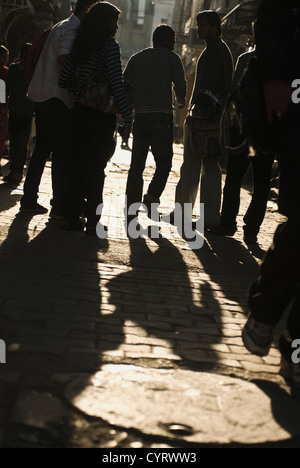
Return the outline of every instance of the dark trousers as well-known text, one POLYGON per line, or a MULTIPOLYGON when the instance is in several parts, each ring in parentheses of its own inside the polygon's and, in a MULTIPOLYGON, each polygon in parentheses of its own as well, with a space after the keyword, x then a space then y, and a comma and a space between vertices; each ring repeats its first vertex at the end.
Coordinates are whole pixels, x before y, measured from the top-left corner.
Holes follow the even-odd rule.
POLYGON ((263 155, 258 153, 255 157, 248 158, 248 151, 241 155, 234 155, 228 154, 227 173, 223 194, 223 199, 221 217, 221 224, 228 230, 236 231, 237 227, 236 218, 239 212, 240 204, 240 192, 243 178, 249 166, 252 165, 253 181, 253 190, 251 202, 244 217, 244 231, 246 235, 252 236, 256 237, 264 218, 266 210, 270 187, 270 182, 272 166, 275 158, 273 154, 263 155))
POLYGON ((299 133, 300 125, 282 125, 279 135, 280 190, 279 195, 279 206, 281 213, 287 216, 288 221, 279 227, 275 233, 273 245, 268 252, 261 266, 260 276, 251 287, 249 298, 249 303, 252 316, 257 320, 275 326, 279 321, 289 304, 294 301, 288 318, 287 327, 292 339, 300 338, 300 294, 299 290, 300 280, 300 213, 299 208, 300 204, 300 146, 299 133))
POLYGON ((294 300, 288 319, 287 328, 292 339, 300 338, 300 248, 299 244, 300 234, 300 224, 289 221, 279 226, 275 234, 272 247, 267 253, 261 267, 261 274, 259 278, 252 286, 250 290, 249 303, 252 315, 256 320, 273 326, 277 325, 288 305, 294 300))
POLYGON ((148 188, 148 193, 158 204, 161 195, 166 185, 169 174, 172 166, 173 150, 173 117, 171 114, 157 113, 136 114, 133 126, 133 141, 131 165, 129 170, 126 189, 127 201, 128 206, 134 203, 142 201, 143 187, 143 174, 149 149, 151 147, 152 152, 156 165, 156 169, 152 179, 148 188))
POLYGON ((10 172, 13 173, 19 173, 23 174, 23 172, 27 157, 27 147, 29 140, 31 132, 32 119, 32 115, 16 115, 10 114, 9 119, 9 126, 8 128, 10 144, 10 159, 11 157, 10 172))
POLYGON ((107 114, 89 108, 76 102, 72 117, 72 155, 70 181, 68 189, 68 211, 67 216, 71 219, 76 219, 81 215, 83 202, 86 198, 85 214, 89 223, 96 224, 100 216, 96 215, 97 207, 103 203, 103 190, 105 178, 105 168, 109 160, 112 156, 115 148, 114 135, 116 124, 116 116, 113 114, 107 114))
POLYGON ((71 147, 70 133, 71 127, 71 110, 59 99, 54 98, 41 103, 35 103, 34 107, 35 111, 36 127, 36 144, 30 162, 24 186, 24 195, 21 201, 21 205, 34 205, 37 201, 39 187, 46 162, 52 151, 52 181, 53 199, 51 203, 54 210, 61 212, 64 210, 66 201, 66 193, 70 163, 71 147))

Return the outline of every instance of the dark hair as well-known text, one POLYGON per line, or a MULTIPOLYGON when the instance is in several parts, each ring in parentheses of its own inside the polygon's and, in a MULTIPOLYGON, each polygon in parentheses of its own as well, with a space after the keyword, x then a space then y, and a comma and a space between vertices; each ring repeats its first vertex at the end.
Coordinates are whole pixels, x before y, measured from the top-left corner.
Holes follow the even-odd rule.
POLYGON ((31 45, 31 43, 26 43, 22 45, 19 50, 20 56, 24 56, 27 52, 31 45))
POLYGON ((78 30, 78 33, 74 43, 73 51, 76 62, 77 61, 87 58, 87 57, 93 48, 101 49, 104 45, 105 41, 110 35, 111 20, 118 17, 121 12, 115 5, 105 1, 101 1, 93 5, 82 22, 78 30))
POLYGON ((153 38, 153 43, 154 47, 156 47, 160 45, 167 39, 173 39, 175 36, 175 32, 170 26, 163 24, 157 26, 153 33, 152 40, 153 38))
POLYGON ((86 8, 91 6, 96 3, 97 0, 78 0, 75 7, 74 12, 74 14, 78 15, 78 14, 82 13, 82 11, 86 8))
POLYGON ((200 12, 199 12, 197 16, 197 21, 201 18, 205 19, 205 21, 211 25, 209 26, 217 26, 217 37, 220 37, 222 33, 221 20, 220 16, 219 15, 216 11, 212 10, 204 10, 200 12))

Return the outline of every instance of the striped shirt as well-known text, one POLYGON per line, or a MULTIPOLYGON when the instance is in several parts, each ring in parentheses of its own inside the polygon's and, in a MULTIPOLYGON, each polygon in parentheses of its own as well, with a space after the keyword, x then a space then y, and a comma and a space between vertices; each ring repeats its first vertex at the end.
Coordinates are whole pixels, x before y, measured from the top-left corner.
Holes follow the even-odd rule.
POLYGON ((74 57, 73 50, 69 55, 62 69, 59 79, 59 87, 66 88, 74 95, 75 102, 80 100, 82 89, 88 77, 96 71, 104 69, 107 73, 112 93, 114 96, 125 125, 130 125, 132 121, 132 112, 126 92, 122 74, 122 69, 119 45, 114 38, 109 37, 105 43, 104 47, 99 52, 99 48, 95 47, 86 59, 77 63, 74 57))

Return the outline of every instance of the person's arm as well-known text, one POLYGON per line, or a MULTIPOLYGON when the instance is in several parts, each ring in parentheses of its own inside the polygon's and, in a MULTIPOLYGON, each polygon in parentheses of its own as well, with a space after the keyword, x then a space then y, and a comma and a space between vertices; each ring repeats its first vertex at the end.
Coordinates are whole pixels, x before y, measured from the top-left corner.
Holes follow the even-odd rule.
POLYGON ((76 76, 75 76, 77 69, 77 64, 73 56, 72 52, 71 52, 65 61, 60 74, 58 83, 60 87, 65 88, 71 91, 74 87, 76 82, 76 76))
POLYGON ((293 8, 297 6, 297 2, 290 0, 263 0, 257 13, 257 20, 255 26, 255 32, 256 46, 258 61, 264 82, 264 90, 267 116, 269 123, 273 123, 275 114, 279 120, 287 109, 291 101, 292 90, 290 81, 291 79, 291 65, 293 62, 293 49, 292 45, 294 38, 294 28, 290 26, 293 24, 294 16, 293 8))
POLYGON ((184 70, 181 59, 180 58, 177 54, 174 54, 173 69, 173 76, 174 90, 179 106, 177 107, 181 108, 185 106, 185 102, 187 89, 187 85, 186 83, 184 70))
POLYGON ((133 81, 133 70, 132 68, 133 62, 132 58, 130 58, 127 63, 124 70, 123 75, 124 80, 129 83, 132 83, 133 81))
POLYGON ((69 27, 64 28, 60 33, 57 52, 57 61, 58 65, 62 68, 68 56, 71 51, 76 35, 76 30, 73 25, 70 24, 69 27))
MULTIPOLYGON (((116 99, 117 104, 123 119, 125 127, 130 127, 132 122, 132 111, 130 106, 123 79, 122 68, 120 56, 120 49, 118 44, 115 40, 111 45, 109 49, 106 61, 107 72, 112 91, 116 99)), ((126 133, 129 129, 127 128, 126 133)))

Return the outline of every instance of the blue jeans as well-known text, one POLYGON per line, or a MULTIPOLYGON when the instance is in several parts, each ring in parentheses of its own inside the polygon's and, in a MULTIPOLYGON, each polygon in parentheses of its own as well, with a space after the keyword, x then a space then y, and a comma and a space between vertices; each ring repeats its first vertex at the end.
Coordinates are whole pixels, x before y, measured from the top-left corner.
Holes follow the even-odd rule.
POLYGON ((152 200, 158 203, 161 195, 166 185, 169 174, 172 166, 173 150, 173 117, 171 114, 159 113, 142 113, 136 115, 133 127, 133 138, 132 157, 131 164, 128 175, 126 191, 128 205, 142 201, 143 187, 143 172, 145 168, 148 153, 150 146, 156 165, 156 169, 148 189, 148 195, 150 195, 152 200))

